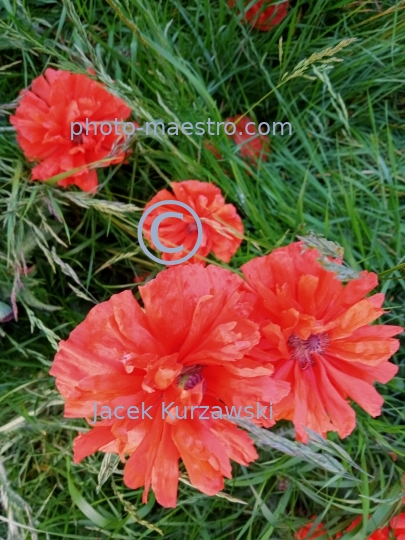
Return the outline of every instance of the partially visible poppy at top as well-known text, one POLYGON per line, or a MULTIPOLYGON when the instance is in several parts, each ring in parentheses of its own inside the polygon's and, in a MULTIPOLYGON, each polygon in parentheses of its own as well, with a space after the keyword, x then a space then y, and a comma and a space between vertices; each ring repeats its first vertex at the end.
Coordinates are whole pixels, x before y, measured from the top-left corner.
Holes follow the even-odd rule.
MULTIPOLYGON (((243 21, 250 24, 255 28, 261 31, 270 31, 276 26, 287 16, 289 7, 289 1, 280 2, 275 5, 274 0, 258 0, 252 7, 245 11, 243 21)), ((231 7, 237 6, 238 0, 228 0, 228 5, 231 7)), ((251 4, 251 0, 244 0, 245 6, 251 4)))
MULTIPOLYGON (((324 525, 321 521, 314 529, 314 521, 311 521, 302 527, 296 532, 294 536, 296 540, 311 540, 316 539, 323 536, 328 533, 324 527, 324 525), (313 531, 310 533, 311 529, 313 531)), ((313 516, 311 520, 315 520, 315 516, 313 516)))
POLYGON ((390 522, 390 526, 392 529, 396 540, 405 540, 405 513, 401 513, 393 518, 392 518, 390 522))
POLYGON ((373 386, 374 382, 387 383, 398 372, 398 367, 387 360, 399 349, 399 341, 392 338, 404 330, 398 326, 370 324, 383 314, 384 293, 365 296, 378 285, 377 274, 365 271, 361 272, 360 277, 351 281, 345 285, 336 278, 336 274, 323 268, 317 259, 321 256, 316 249, 308 249, 303 253, 303 243, 299 242, 274 250, 270 255, 254 259, 243 266, 242 270, 253 290, 257 292, 258 304, 255 312, 256 320, 260 322, 263 339, 260 344, 261 358, 275 363, 275 379, 291 383, 291 392, 274 410, 275 419, 293 420, 298 440, 308 442, 306 427, 324 436, 330 431, 336 431, 342 439, 352 432, 356 424, 356 414, 347 399, 353 400, 373 417, 380 415, 384 400, 373 386))
MULTIPOLYGON (((195 255, 187 261, 188 264, 199 263, 205 265, 205 261, 199 257, 207 257, 211 251, 220 261, 228 263, 241 244, 244 231, 243 223, 234 205, 226 203, 220 189, 212 184, 195 180, 189 180, 180 182, 172 182, 173 195, 168 189, 163 189, 157 193, 145 207, 145 211, 152 205, 161 201, 170 200, 183 202, 192 208, 198 215, 202 223, 203 235, 202 243, 195 255)), ((176 246, 183 246, 183 250, 176 253, 163 252, 161 256, 164 261, 178 260, 183 257, 193 249, 197 242, 198 236, 197 225, 193 216, 186 210, 174 205, 167 204, 153 210, 146 219, 143 228, 144 235, 154 248, 151 236, 151 229, 154 219, 158 216, 169 211, 183 214, 184 218, 166 218, 160 223, 158 231, 159 240, 165 247, 172 248, 176 246)))
POLYGON ((93 420, 95 400, 105 415, 88 431, 74 440, 74 461, 78 462, 97 451, 119 454, 124 464, 124 483, 133 490, 144 486, 143 503, 147 503, 148 491, 152 488, 159 504, 175 508, 179 476, 179 459, 182 459, 192 485, 207 495, 214 495, 224 487, 224 478, 231 478, 231 459, 244 466, 259 457, 249 436, 228 419, 226 407, 233 417, 243 408, 252 407, 255 414, 252 422, 269 427, 274 424, 269 412, 269 402, 278 403, 289 391, 288 383, 274 381, 270 376, 274 367, 248 359, 247 355, 260 339, 258 325, 249 319, 254 297, 240 277, 224 269, 213 266, 190 265, 170 267, 139 289, 144 308, 140 306, 130 291, 125 291, 94 307, 83 322, 74 329, 66 341, 61 341, 50 374, 55 377, 58 390, 65 397, 65 417, 93 420), (257 402, 268 407, 266 418, 256 416, 257 402), (139 408, 138 418, 128 418, 125 411, 134 406, 139 408), (120 407, 118 420, 100 406, 115 410, 120 407), (141 410, 148 412, 141 417, 141 410))
MULTIPOLYGON (((122 100, 112 94, 101 84, 84 75, 48 68, 44 74, 34 79, 29 89, 23 90, 20 94, 19 103, 14 116, 9 118, 17 133, 17 140, 28 160, 37 164, 32 170, 31 180, 44 181, 59 174, 81 167, 80 171, 58 181, 58 185, 64 187, 73 184, 85 191, 92 191, 99 185, 96 171, 88 166, 92 163, 111 157, 96 167, 102 167, 121 162, 125 159, 125 152, 119 151, 112 155, 113 147, 126 137, 122 133, 122 126, 114 125, 114 121, 121 122, 129 117, 131 110, 122 100), (101 122, 110 122, 111 133, 105 136, 101 131, 101 122), (78 123, 73 129, 75 133, 80 131, 79 124, 83 127, 82 133, 72 136, 72 122, 78 123), (86 119, 88 126, 86 135, 86 119)), ((103 125, 104 134, 109 132, 109 126, 103 125)))

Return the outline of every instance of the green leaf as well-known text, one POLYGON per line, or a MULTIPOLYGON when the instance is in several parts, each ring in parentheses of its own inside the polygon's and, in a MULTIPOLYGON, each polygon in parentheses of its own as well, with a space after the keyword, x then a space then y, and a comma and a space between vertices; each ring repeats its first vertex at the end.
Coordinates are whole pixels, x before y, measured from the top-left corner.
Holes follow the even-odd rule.
POLYGON ((68 489, 71 497, 73 501, 86 517, 96 525, 102 528, 113 528, 117 525, 117 521, 115 517, 110 514, 105 513, 108 517, 104 516, 92 507, 82 495, 79 491, 74 484, 72 479, 70 475, 70 466, 68 461, 67 473, 68 485, 68 489))
MULTIPOLYGON (((333 473, 340 475, 347 478, 355 479, 336 458, 315 451, 308 445, 293 441, 279 435, 271 431, 260 428, 251 422, 244 420, 239 420, 235 422, 252 434, 256 444, 263 449, 273 448, 291 456, 297 457, 307 462, 315 465, 333 473)), ((331 447, 331 452, 335 453, 331 447)))
POLYGON ((19 291, 18 296, 30 306, 39 309, 51 312, 55 312, 63 308, 58 306, 54 306, 43 303, 36 298, 28 289, 24 288, 19 291))

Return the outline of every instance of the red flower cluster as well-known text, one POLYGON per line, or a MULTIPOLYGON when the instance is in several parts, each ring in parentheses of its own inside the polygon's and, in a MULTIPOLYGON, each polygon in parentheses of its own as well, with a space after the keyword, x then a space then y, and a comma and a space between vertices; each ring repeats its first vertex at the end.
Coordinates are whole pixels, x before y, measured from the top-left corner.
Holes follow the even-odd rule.
MULTIPOLYGON (((368 536, 366 540, 389 540, 389 529, 387 526, 373 532, 372 534, 368 536)), ((349 532, 355 529, 363 520, 362 516, 359 516, 348 526, 345 532, 349 532)), ((336 534, 336 539, 342 538, 343 534, 341 533, 336 534)))
POLYGON ((32 179, 44 181, 52 177, 76 168, 80 170, 59 181, 58 185, 65 187, 72 183, 85 191, 92 191, 98 186, 97 172, 88 165, 105 160, 96 166, 103 167, 123 161, 125 154, 121 151, 109 159, 114 146, 125 136, 115 134, 115 129, 108 135, 102 135, 100 128, 95 135, 93 126, 79 135, 71 136, 71 122, 77 122, 85 125, 86 121, 96 123, 122 121, 128 118, 131 111, 121 100, 107 91, 104 86, 84 75, 48 68, 45 73, 33 81, 30 89, 23 90, 16 112, 10 119, 17 132, 17 140, 29 161, 39 162, 32 170, 32 179))
MULTIPOLYGON (((269 31, 277 25, 287 16, 289 7, 289 0, 274 5, 274 0, 258 0, 253 6, 244 13, 244 22, 251 24, 255 28, 261 31, 269 31)), ((236 6, 238 0, 228 0, 228 5, 232 7, 236 6)), ((251 3, 251 0, 243 0, 246 6, 251 3)))
MULTIPOLYGON (((401 513, 401 514, 391 519, 390 526, 386 526, 381 529, 378 529, 368 536, 366 540, 390 540, 390 529, 391 529, 396 540, 405 540, 405 513, 401 513)), ((322 537, 327 534, 328 534, 322 522, 316 526, 312 533, 310 533, 315 521, 311 521, 296 532, 295 537, 298 540, 311 540, 322 537)), ((363 520, 362 516, 358 516, 345 530, 345 533, 349 532, 355 529, 363 520)), ((342 537, 344 533, 339 533, 335 536, 336 540, 342 537)), ((314 520, 315 516, 311 518, 314 520)), ((333 540, 331 537, 329 540, 333 540)))
MULTIPOLYGON (((179 201, 185 203, 194 210, 201 220, 203 231, 203 241, 196 254, 186 262, 205 264, 204 258, 211 252, 221 261, 228 263, 240 246, 244 230, 242 221, 233 204, 226 204, 219 188, 210 183, 193 180, 171 183, 174 195, 169 191, 165 189, 158 192, 145 207, 144 212, 152 205, 158 202, 168 200, 179 201)), ((183 251, 176 253, 162 253, 162 259, 167 261, 180 259, 192 250, 197 241, 197 226, 193 217, 186 210, 183 221, 177 218, 167 218, 163 220, 159 228, 159 237, 163 245, 169 248, 184 245, 183 251)), ((154 248, 151 237, 151 230, 152 224, 156 217, 169 211, 178 212, 178 206, 167 204, 157 208, 149 214, 144 223, 143 230, 145 236, 154 248)))
MULTIPOLYGON (((296 540, 313 540, 320 537, 324 536, 327 532, 324 527, 324 525, 321 521, 314 529, 314 523, 315 522, 311 521, 299 529, 295 535, 296 540)), ((317 517, 313 515, 312 520, 313 520, 317 517)))
MULTIPOLYGON (((223 488, 223 477, 231 478, 230 459, 245 465, 258 457, 247 433, 240 431, 229 417, 204 419, 193 410, 203 406, 220 412, 229 407, 245 407, 273 403, 275 417, 294 421, 298 439, 307 440, 306 426, 323 435, 332 430, 345 437, 355 428, 355 414, 347 399, 352 399, 372 415, 379 414, 383 401, 372 385, 374 381, 387 382, 398 369, 387 361, 399 346, 392 336, 402 331, 401 327, 369 325, 382 314, 383 294, 365 297, 377 283, 376 275, 366 272, 344 286, 333 272, 325 270, 318 261, 319 254, 314 248, 303 252, 303 243, 295 243, 249 262, 242 268, 246 281, 229 271, 213 266, 192 265, 174 266, 139 288, 143 304, 143 309, 128 290, 93 308, 85 319, 60 346, 51 370, 59 390, 66 400, 65 416, 91 419, 95 400, 110 408, 134 406, 151 408, 151 418, 103 417, 92 429, 75 440, 74 453, 76 462, 97 451, 118 453, 125 462, 124 481, 131 488, 145 487, 144 502, 150 487, 154 490, 159 504, 175 507, 181 457, 193 486, 210 496, 223 488), (179 416, 163 418, 160 414, 162 404, 181 411, 179 416)), ((183 192, 177 184, 175 194, 192 204, 195 184, 187 181, 183 192)), ((215 206, 215 191, 208 190, 198 204, 203 208, 215 206)), ((274 424, 272 417, 252 420, 265 428, 274 424)), ((180 240, 185 231, 177 231, 180 240)))

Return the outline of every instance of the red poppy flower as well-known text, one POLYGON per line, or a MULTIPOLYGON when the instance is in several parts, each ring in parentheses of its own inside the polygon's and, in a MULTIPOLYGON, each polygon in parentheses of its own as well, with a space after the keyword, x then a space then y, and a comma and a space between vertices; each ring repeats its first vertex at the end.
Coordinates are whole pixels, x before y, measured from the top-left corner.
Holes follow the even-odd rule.
POLYGON ((278 380, 290 382, 292 391, 275 409, 275 418, 293 420, 298 440, 307 441, 306 427, 325 436, 328 431, 337 431, 341 438, 348 436, 356 425, 355 412, 347 401, 348 397, 374 417, 380 414, 383 400, 373 386, 373 382, 387 383, 396 373, 399 368, 387 360, 399 349, 399 341, 391 338, 402 331, 402 327, 385 325, 369 326, 372 322, 382 315, 383 293, 364 298, 379 283, 376 274, 364 271, 359 278, 345 285, 337 279, 335 273, 324 269, 317 260, 320 254, 312 248, 303 253, 303 244, 299 242, 275 250, 268 256, 255 259, 244 265, 242 269, 250 285, 257 292, 259 303, 255 314, 261 322, 263 338, 260 345, 262 357, 273 360, 275 365, 274 377, 278 380))
MULTIPOLYGON (((299 529, 295 534, 295 538, 298 540, 312 540, 324 536, 327 532, 324 527, 324 524, 321 522, 317 525, 309 537, 309 534, 315 522, 311 521, 306 525, 299 529)), ((312 520, 314 520, 316 516, 312 516, 312 520)))
MULTIPOLYGON (((82 417, 94 420, 94 402, 105 406, 103 420, 95 423, 93 429, 75 439, 74 458, 77 463, 97 450, 130 456, 124 468, 124 483, 133 490, 145 485, 143 502, 147 501, 148 489, 152 487, 158 502, 167 507, 175 507, 179 472, 178 460, 182 459, 193 486, 209 496, 224 488, 223 477, 231 478, 230 459, 245 465, 258 457, 251 439, 229 419, 217 417, 227 408, 233 417, 248 407, 266 404, 269 416, 269 402, 276 403, 289 392, 289 385, 271 380, 272 367, 246 359, 246 355, 260 340, 258 325, 249 320, 252 296, 242 279, 227 270, 213 266, 192 265, 171 267, 140 288, 144 309, 140 307, 130 291, 125 291, 94 307, 83 322, 60 344, 50 374, 56 377, 57 388, 65 398, 65 417, 82 417), (118 409, 119 420, 110 413, 118 409), (140 418, 130 418, 128 407, 132 407, 131 415, 140 418), (146 412, 141 419, 141 410, 146 412)), ((262 417, 251 420, 268 427, 275 422, 262 417)))
MULTIPOLYGON (((228 138, 231 139, 238 145, 241 156, 249 161, 253 164, 256 163, 259 158, 265 161, 268 159, 268 155, 270 151, 270 142, 267 136, 260 134, 256 125, 249 116, 245 116, 242 118, 238 116, 227 118, 224 122, 224 124, 229 123, 235 124, 236 132, 232 135, 228 135, 228 138)), ((224 158, 210 141, 206 140, 204 144, 207 149, 218 159, 224 158)), ((226 131, 231 131, 228 127, 226 131)))
POLYGON ((250 117, 246 116, 242 118, 240 116, 236 116, 225 119, 225 123, 230 122, 234 123, 236 127, 235 135, 230 136, 240 148, 240 152, 241 156, 253 162, 254 162, 261 157, 263 161, 267 159, 270 148, 270 143, 268 137, 259 134, 255 124, 250 117))
POLYGON ((405 540, 405 513, 401 513, 393 518, 392 518, 390 522, 390 526, 392 529, 396 540, 405 540))
MULTIPOLYGON (((145 211, 152 205, 158 202, 168 200, 179 201, 185 203, 193 209, 201 219, 203 231, 203 238, 202 243, 195 255, 186 262, 206 264, 199 256, 206 258, 211 251, 220 261, 228 262, 240 246, 244 229, 242 221, 234 205, 226 204, 220 189, 212 184, 195 180, 171 183, 174 194, 165 189, 158 192, 145 207, 145 211)), ((198 235, 197 226, 193 217, 187 210, 183 210, 177 206, 167 204, 153 210, 146 219, 143 228, 144 235, 155 249, 151 237, 151 226, 157 216, 172 211, 183 214, 184 220, 177 218, 164 218, 159 227, 159 238, 162 244, 169 248, 184 245, 183 251, 176 253, 162 253, 162 259, 168 261, 177 260, 183 257, 193 249, 197 242, 198 235)))
MULTIPOLYGON (((85 191, 91 191, 99 185, 96 170, 88 168, 90 164, 106 158, 112 154, 113 146, 126 136, 121 134, 122 126, 114 125, 114 121, 120 122, 129 117, 131 111, 121 100, 107 91, 104 86, 84 75, 48 68, 45 73, 34 80, 30 89, 23 89, 15 115, 9 119, 17 130, 17 140, 29 161, 39 162, 32 170, 32 179, 44 181, 56 175, 81 167, 81 170, 59 181, 58 185, 65 187, 71 184, 76 185, 85 191), (112 129, 109 135, 103 135, 101 131, 108 133, 112 129), (88 123, 86 136, 86 119, 88 123), (82 133, 78 134, 82 126, 82 133)), ((96 166, 104 166, 122 162, 125 156, 124 152, 119 152, 110 159, 96 166)))
MULTIPOLYGON (((269 31, 277 25, 287 16, 289 7, 289 1, 285 1, 274 5, 274 0, 258 0, 252 7, 245 12, 244 22, 250 23, 255 28, 261 31, 269 31)), ((228 0, 228 6, 233 7, 237 4, 237 0, 228 0)), ((244 2, 246 6, 251 3, 251 0, 246 0, 244 2)))
MULTIPOLYGON (((388 526, 384 527, 384 528, 376 530, 372 534, 368 536, 366 540, 389 540, 389 530, 388 526)), ((359 516, 349 525, 345 531, 345 533, 355 529, 363 520, 362 516, 359 516)), ((336 538, 337 539, 341 538, 344 535, 341 533, 337 533, 336 538)))

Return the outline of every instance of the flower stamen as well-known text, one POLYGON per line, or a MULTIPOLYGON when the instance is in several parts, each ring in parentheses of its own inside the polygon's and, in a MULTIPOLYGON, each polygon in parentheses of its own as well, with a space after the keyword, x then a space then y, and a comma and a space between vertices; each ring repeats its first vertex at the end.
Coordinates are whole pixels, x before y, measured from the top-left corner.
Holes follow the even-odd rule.
POLYGON ((189 223, 186 228, 186 232, 189 234, 194 233, 197 231, 197 225, 195 221, 194 221, 190 223, 189 223))
POLYGON ((82 134, 73 134, 72 141, 74 145, 79 145, 83 143, 83 138, 82 134))
POLYGON ((312 354, 320 354, 324 353, 330 340, 326 333, 320 333, 318 334, 312 334, 305 340, 292 333, 287 342, 289 346, 293 349, 291 360, 298 360, 300 368, 304 370, 314 365, 315 364, 312 354))
MULTIPOLYGON (((179 388, 186 390, 190 390, 194 388, 198 383, 204 380, 203 376, 200 373, 204 366, 198 365, 191 366, 185 367, 177 378, 177 384, 179 388)), ((205 391, 205 380, 203 386, 203 391, 205 391)))

